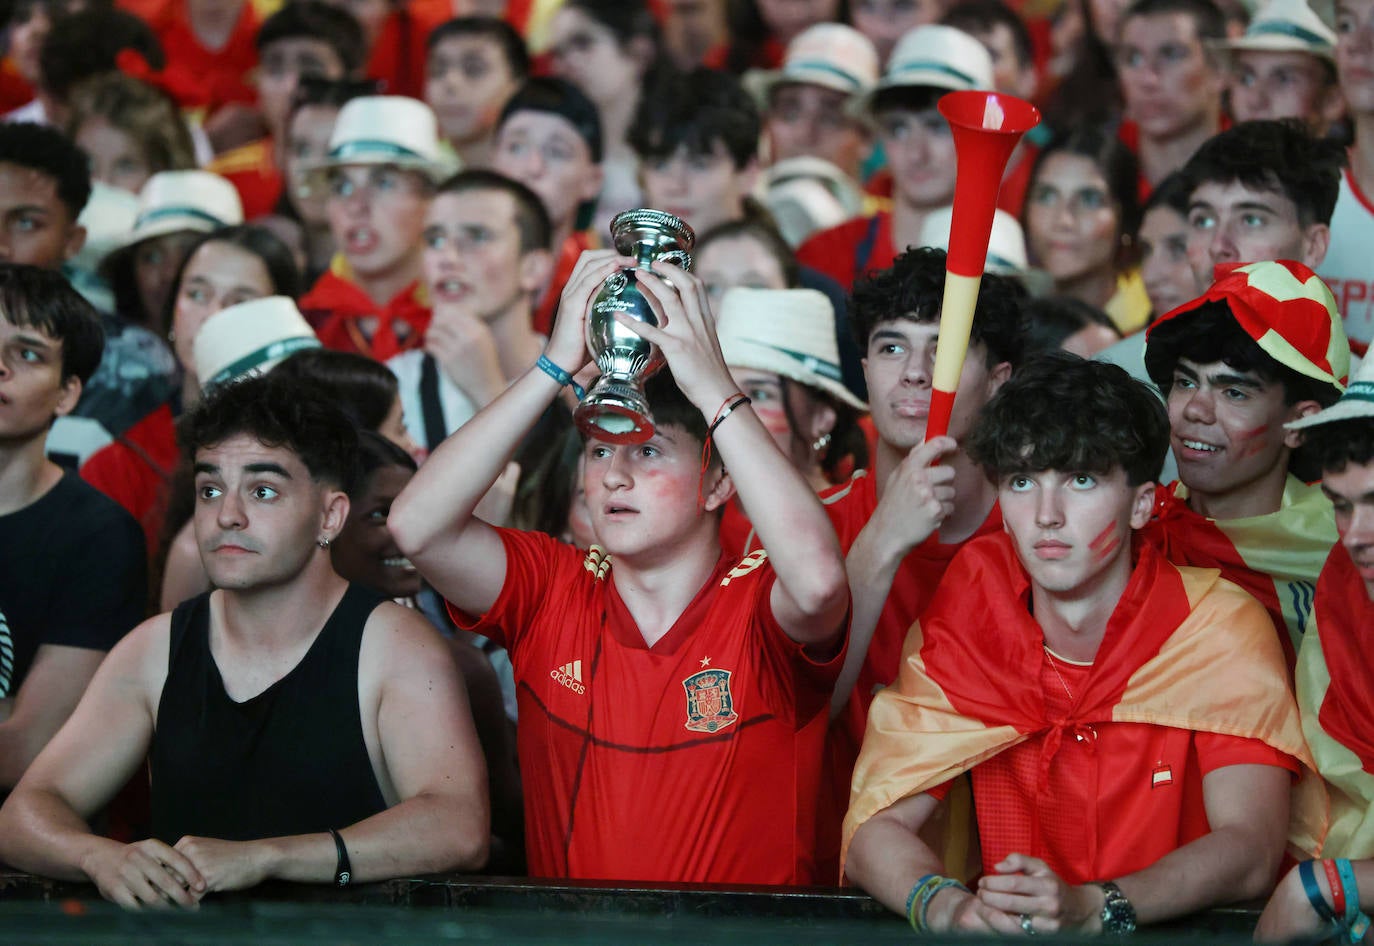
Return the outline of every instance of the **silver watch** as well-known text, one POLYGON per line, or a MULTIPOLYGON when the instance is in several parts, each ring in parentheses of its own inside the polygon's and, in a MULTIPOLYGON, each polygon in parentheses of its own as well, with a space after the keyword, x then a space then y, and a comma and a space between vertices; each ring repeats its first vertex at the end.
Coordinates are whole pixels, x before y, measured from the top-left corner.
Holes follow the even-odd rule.
POLYGON ((1136 913, 1134 907, 1115 883, 1108 881, 1096 883, 1104 891, 1104 903, 1100 916, 1103 932, 1111 934, 1129 934, 1136 930, 1136 913))

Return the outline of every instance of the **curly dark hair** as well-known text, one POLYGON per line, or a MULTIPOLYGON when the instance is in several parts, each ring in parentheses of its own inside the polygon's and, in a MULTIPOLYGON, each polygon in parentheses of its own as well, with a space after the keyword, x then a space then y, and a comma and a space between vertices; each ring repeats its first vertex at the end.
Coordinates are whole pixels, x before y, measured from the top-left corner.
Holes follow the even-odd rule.
POLYGON ((1300 225, 1329 224, 1339 195, 1341 172, 1346 162, 1345 149, 1338 141, 1314 136, 1304 124, 1295 119, 1250 121, 1238 124, 1205 141, 1183 167, 1182 172, 1192 190, 1205 183, 1238 183, 1251 190, 1281 195, 1294 203, 1300 225))
POLYGON ((304 381, 270 372, 264 375, 238 379, 216 387, 193 409, 183 416, 177 426, 178 440, 189 463, 194 464, 197 452, 239 435, 251 436, 267 446, 282 447, 298 455, 313 479, 349 491, 353 489, 358 473, 359 440, 357 427, 331 396, 304 381))
POLYGON ((1292 405, 1309 399, 1325 407, 1335 402, 1341 393, 1334 385, 1300 373, 1272 358, 1237 324, 1225 302, 1207 302, 1193 312, 1159 324, 1151 330, 1145 352, 1145 367, 1151 379, 1167 397, 1178 361, 1182 356, 1199 364, 1224 363, 1235 371, 1253 373, 1266 383, 1277 383, 1283 386, 1285 404, 1292 405))
MULTIPOLYGON (((869 337, 880 322, 903 319, 920 323, 938 322, 942 305, 947 254, 943 249, 924 247, 910 249, 898 256, 889 268, 869 274, 856 282, 851 294, 850 315, 856 341, 861 352, 867 352, 869 337)), ((970 339, 984 346, 989 369, 1004 361, 1016 367, 1022 359, 1024 346, 1023 308, 1029 297, 1021 283, 1010 277, 986 273, 981 280, 970 339)))
POLYGON ((1164 407, 1145 383, 1136 380, 1118 366, 1083 359, 1069 353, 1053 352, 1033 357, 1013 374, 983 409, 967 445, 969 454, 995 483, 1012 474, 1050 470, 1104 474, 1122 468, 1131 487, 1158 480, 1169 442, 1170 428, 1164 407))
POLYGON ((1374 463, 1374 418, 1366 417, 1320 424, 1303 430, 1302 451, 1321 473, 1341 473, 1350 462, 1361 465, 1374 463))
POLYGON ((41 47, 39 57, 41 84, 46 92, 60 102, 64 101, 72 87, 81 81, 92 76, 117 70, 117 56, 126 49, 137 52, 153 70, 161 70, 166 64, 165 54, 153 29, 136 16, 121 10, 102 8, 88 8, 65 14, 53 20, 52 27, 41 47))
POLYGON ((104 351, 105 335, 98 313, 70 284, 59 272, 29 265, 0 263, 0 317, 16 326, 33 328, 61 342, 62 381, 74 376, 85 384, 97 369, 104 351))
POLYGON ((344 352, 321 348, 309 348, 294 353, 272 369, 272 373, 308 386, 324 395, 341 409, 356 426, 365 431, 377 431, 387 419, 398 397, 399 385, 395 375, 381 363, 355 352, 344 352))

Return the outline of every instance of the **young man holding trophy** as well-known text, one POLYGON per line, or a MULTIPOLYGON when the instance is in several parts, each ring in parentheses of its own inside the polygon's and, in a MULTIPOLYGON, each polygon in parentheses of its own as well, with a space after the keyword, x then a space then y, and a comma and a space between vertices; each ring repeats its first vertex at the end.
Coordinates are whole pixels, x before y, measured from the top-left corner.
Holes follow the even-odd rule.
MULTIPOLYGON (((566 287, 544 357, 438 448, 394 505, 389 524, 404 552, 449 600, 453 617, 510 649, 519 691, 529 864, 533 876, 682 882, 813 883, 811 834, 827 701, 842 659, 849 597, 842 556, 816 496, 776 446, 735 385, 721 357, 704 286, 690 273, 641 251, 637 260, 610 250, 584 253, 566 287), (540 413, 588 362, 588 342, 605 374, 618 354, 651 365, 661 353, 667 368, 642 386, 651 418, 620 426, 605 415, 636 411, 634 390, 614 409, 605 395, 585 446, 585 487, 599 545, 584 552, 540 534, 492 528, 472 512, 540 413), (769 550, 740 559, 721 554, 718 512, 735 491, 769 550), (653 321, 637 321, 621 303, 633 294, 653 321)), ((656 214, 676 234, 686 229, 670 215, 656 214)))

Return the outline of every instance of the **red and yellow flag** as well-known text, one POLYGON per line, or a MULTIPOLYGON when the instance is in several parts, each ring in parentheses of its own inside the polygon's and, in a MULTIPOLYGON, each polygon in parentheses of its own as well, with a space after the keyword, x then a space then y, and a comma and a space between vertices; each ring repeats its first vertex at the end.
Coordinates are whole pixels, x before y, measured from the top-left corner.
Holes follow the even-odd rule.
POLYGON ((1331 828, 1325 853, 1331 857, 1360 858, 1374 857, 1374 662, 1369 651, 1370 635, 1374 633, 1374 606, 1347 550, 1339 544, 1331 551, 1317 584, 1315 613, 1298 655, 1296 685, 1304 732, 1319 772, 1327 782, 1331 801, 1331 828))
MULTIPOLYGON (((1007 536, 999 535, 972 541, 955 559, 927 613, 910 631, 898 682, 879 693, 872 706, 844 829, 844 854, 858 826, 899 800, 933 788, 1030 737, 1043 737, 1044 768, 1066 735, 1103 722, 1131 722, 1257 739, 1313 769, 1288 681, 1288 671, 1270 621, 1255 601, 1211 570, 1172 566, 1150 544, 1138 543, 1138 559, 1130 582, 1111 619, 1087 686, 1067 718, 1049 719, 1040 687, 1043 634, 1026 607, 1030 585, 1007 536)), ((1326 832, 1326 802, 1320 781, 1309 770, 1294 792, 1294 847, 1309 855, 1319 851, 1326 832)), ((1168 851, 1138 852, 1148 864, 1168 851)))
POLYGON ((1288 630, 1281 640, 1290 667, 1310 621, 1318 574, 1337 538, 1330 502, 1318 486, 1308 485, 1289 475, 1279 509, 1274 514, 1226 520, 1212 520, 1191 510, 1186 503, 1188 491, 1179 481, 1157 491, 1154 517, 1141 534, 1175 564, 1218 569, 1224 578, 1240 586, 1264 605, 1276 627, 1288 630))

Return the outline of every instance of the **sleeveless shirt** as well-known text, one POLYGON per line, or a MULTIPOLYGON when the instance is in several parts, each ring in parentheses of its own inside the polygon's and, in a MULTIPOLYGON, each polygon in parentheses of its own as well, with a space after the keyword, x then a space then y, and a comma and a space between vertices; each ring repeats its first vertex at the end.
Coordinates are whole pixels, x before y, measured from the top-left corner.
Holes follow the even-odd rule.
POLYGON ((263 692, 240 703, 229 698, 209 646, 209 592, 182 603, 172 614, 168 675, 162 692, 150 756, 153 836, 171 845, 186 835, 232 840, 247 840, 320 832, 352 824, 387 808, 373 770, 363 735, 358 686, 360 644, 366 621, 383 597, 352 583, 299 664, 263 692))

